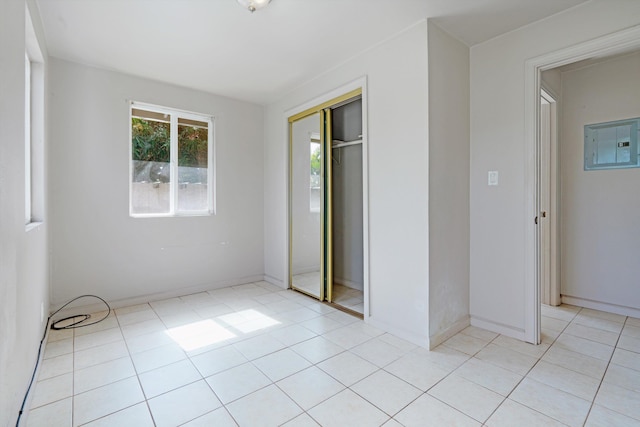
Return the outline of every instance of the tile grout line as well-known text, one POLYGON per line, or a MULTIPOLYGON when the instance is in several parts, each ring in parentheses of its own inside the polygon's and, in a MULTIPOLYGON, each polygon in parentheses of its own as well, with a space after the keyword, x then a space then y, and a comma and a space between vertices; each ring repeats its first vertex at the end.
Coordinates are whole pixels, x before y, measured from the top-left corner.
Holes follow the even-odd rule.
POLYGON ((76 403, 75 394, 75 384, 76 368, 75 370, 76 354, 75 341, 76 333, 75 329, 72 329, 72 358, 73 362, 72 380, 71 412, 71 426, 74 427, 75 425, 74 419, 75 417, 75 407, 76 403))
MULTIPOLYGON (((503 396, 496 392, 485 387, 470 380, 467 380, 485 389, 493 392, 499 395, 503 398, 500 404, 491 412, 487 418, 483 421, 476 420, 480 422, 481 426, 484 426, 485 424, 502 405, 506 401, 508 397, 503 396)), ((472 359, 483 350, 485 349, 503 334, 498 334, 489 341, 481 348, 477 351, 466 361, 451 372, 447 377, 452 374, 463 365, 463 364, 472 359)), ((461 411, 460 412, 462 413, 475 420, 475 419, 469 415, 461 411)), ((496 366, 498 366, 488 362, 484 362, 496 366)), ((436 384, 428 390, 430 390, 438 384, 436 384)), ((437 399, 437 397, 433 396, 432 397, 437 399)), ((501 347, 497 344, 494 345, 501 347)), ((481 361, 483 359, 477 359, 481 361)), ((518 386, 516 385, 514 389, 518 386)), ((499 367, 505 369, 505 368, 499 367)))
MULTIPOLYGON (((274 337, 271 337, 285 346, 284 347, 284 348, 273 351, 252 360, 247 360, 246 364, 247 363, 251 363, 256 369, 264 374, 271 382, 271 383, 265 386, 253 391, 252 393, 257 391, 262 390, 270 386, 270 385, 274 385, 280 390, 298 406, 302 411, 302 413, 308 413, 304 409, 283 390, 277 385, 276 381, 271 380, 254 362, 259 359, 275 353, 284 349, 292 347, 274 337)), ((229 411, 227 407, 227 405, 236 401, 251 394, 251 393, 248 394, 237 398, 230 402, 226 404, 221 401, 218 396, 215 392, 207 382, 207 385, 221 402, 221 406, 225 408, 225 409, 236 423, 237 421, 229 411)), ((302 341, 300 342, 304 342, 317 337, 322 336, 313 331, 309 331, 314 334, 315 334, 315 336, 302 341)), ((292 326, 299 325, 300 321, 292 324, 287 326, 287 325, 283 326, 283 328, 292 326)), ((349 325, 345 324, 341 324, 337 329, 349 327, 349 325)), ((233 369, 233 367, 227 369, 226 369, 211 375, 214 375, 233 369)), ((219 348, 223 348, 229 346, 233 346, 234 342, 229 344, 219 348)), ((300 372, 300 371, 293 373, 284 378, 283 379, 287 378, 300 372)), ((187 353, 187 357, 191 363, 193 363, 191 360, 191 356, 187 353)), ((256 335, 252 337, 247 338, 247 340, 253 338, 260 336, 262 335, 260 334, 261 335, 256 335)), ((292 349, 293 352, 304 359, 304 357, 293 350, 292 349)), ((313 366, 317 366, 313 362, 306 360, 311 363, 310 367, 313 366)), ((319 312, 317 317, 321 317, 325 315, 321 313, 320 313, 319 312)), ((199 372, 202 377, 205 381, 206 383, 206 378, 203 376, 201 372, 199 372)), ((341 354, 349 350, 343 349, 345 350, 339 353, 340 354, 341 354)), ((374 338, 375 337, 371 337, 366 341, 368 341, 374 338)), ((301 414, 297 414, 295 418, 301 414)), ((331 356, 335 358, 336 355, 331 356)), ((348 388, 345 385, 345 389, 348 388)), ((200 416, 204 415, 205 414, 201 414, 200 416)), ((286 422, 290 421, 291 420, 287 420, 286 422)), ((237 309, 233 310, 237 311, 237 309)), ((288 311, 292 311, 294 310, 290 310, 288 311)), ((327 373, 327 375, 331 375, 329 374, 327 373)), ((304 329, 308 330, 307 328, 304 329)), ((246 340, 241 340, 244 341, 246 340)), ((327 398, 328 399, 331 397, 327 398)), ((316 406, 318 405, 313 405, 316 406)), ((214 411, 209 411, 212 412, 214 411)))
MULTIPOLYGON (((591 412, 595 403, 595 401, 601 388, 612 360, 619 343, 621 337, 628 318, 628 316, 625 316, 625 320, 619 334, 610 357, 608 361, 597 389, 588 411, 583 426, 585 426, 591 412)), ((618 411, 613 411, 616 412, 618 411)))
MULTIPOLYGON (((118 326, 123 337, 124 344, 127 350, 127 353, 130 359, 133 366, 137 381, 140 388, 145 399, 144 402, 149 414, 151 418, 152 423, 157 426, 154 416, 149 405, 149 399, 147 399, 146 393, 142 385, 139 374, 138 369, 133 361, 133 356, 129 347, 129 345, 122 331, 122 325, 120 324, 120 320, 114 310, 114 315, 118 324, 118 326)), ((149 303, 145 303, 147 306, 148 304, 152 311, 153 309, 149 303)))
MULTIPOLYGON (((545 351, 540 355, 538 359, 531 367, 527 372, 518 382, 507 395, 504 399, 502 403, 494 410, 483 424, 484 425, 495 413, 513 393, 518 387, 528 376, 531 372, 538 364, 546 354, 552 347, 558 339, 564 332, 582 309, 582 307, 572 318, 562 330, 556 337, 545 351)), ((546 416, 559 422, 562 424, 565 424, 563 422, 541 412, 535 409, 523 404, 526 407, 536 412, 546 416)), ((498 338, 497 336, 494 340, 498 338)))
MULTIPOLYGON (((414 402, 418 399, 423 395, 427 395, 432 398, 435 399, 445 405, 458 412, 475 421, 478 421, 482 426, 485 423, 474 418, 468 414, 454 407, 448 403, 443 401, 437 397, 428 393, 439 384, 449 377, 464 364, 475 357, 481 351, 498 338, 502 334, 498 334, 490 340, 482 347, 478 350, 472 355, 463 352, 445 345, 446 341, 435 347, 443 346, 455 351, 457 351, 470 357, 468 358, 462 363, 456 367, 450 372, 431 386, 419 396, 407 405, 405 407, 414 402)), ((493 392, 499 394, 481 385, 474 382, 463 377, 463 379, 471 382, 476 385, 485 389, 493 392)), ((506 398, 497 406, 500 407, 506 398)), ((492 412, 487 419, 488 420, 491 416, 494 413, 492 412)), ((415 349, 411 351, 412 353, 415 349)))
MULTIPOLYGON (((384 369, 386 367, 405 356, 412 353, 416 353, 421 347, 415 348, 408 350, 396 346, 392 344, 386 343, 400 350, 402 355, 392 361, 381 366, 352 351, 357 347, 377 339, 384 334, 376 335, 371 335, 360 330, 358 322, 342 323, 335 329, 319 333, 302 325, 302 323, 310 319, 300 321, 295 320, 289 324, 274 329, 274 331, 284 328, 294 326, 298 326, 310 331, 314 336, 292 344, 288 344, 271 335, 271 332, 266 332, 253 335, 249 334, 249 337, 239 341, 240 342, 261 336, 270 337, 284 345, 284 347, 261 356, 252 360, 246 360, 256 369, 266 375, 255 363, 259 359, 283 350, 288 349, 303 359, 310 363, 310 365, 275 381, 267 376, 269 380, 269 384, 227 403, 230 404, 251 394, 273 385, 299 408, 302 412, 288 420, 284 421, 285 424, 303 415, 308 416, 311 420, 315 420, 308 411, 322 404, 339 394, 349 390, 364 401, 371 405, 387 417, 385 423, 395 419, 396 416, 421 398, 426 394, 454 411, 472 419, 476 419, 466 413, 429 394, 429 392, 459 370, 463 366, 471 359, 475 359, 477 355, 491 344, 497 345, 501 348, 511 349, 508 345, 496 344, 496 340, 498 340, 503 334, 498 334, 486 342, 476 351, 471 355, 460 352, 454 348, 446 345, 446 342, 442 344, 444 348, 466 355, 466 359, 461 363, 457 364, 456 358, 453 353, 448 355, 456 363, 442 365, 429 359, 424 359, 431 363, 448 371, 445 376, 441 378, 424 391, 420 390, 418 396, 408 402, 393 414, 387 413, 371 401, 358 393, 352 389, 354 385, 382 371, 407 384, 413 387, 417 387, 405 380, 384 369), (305 410, 297 401, 282 388, 276 383, 297 374, 312 367, 316 368, 341 384, 344 388, 319 402, 314 404, 309 410, 305 410), (343 328, 350 328, 367 336, 364 341, 348 349, 343 349, 340 352, 315 363, 313 361, 306 359, 303 355, 292 349, 295 345, 318 338, 326 339, 325 335, 335 330, 345 329, 343 328), (346 352, 375 366, 375 370, 361 378, 349 387, 318 366, 321 363, 346 352)), ((486 425, 499 408, 501 408, 514 392, 539 364, 552 347, 557 344, 563 334, 583 338, 567 332, 571 325, 577 324, 593 330, 606 331, 601 329, 596 326, 583 325, 576 321, 577 317, 585 308, 581 308, 572 317, 544 351, 538 356, 535 362, 522 377, 506 396, 502 396, 500 393, 494 392, 502 397, 500 404, 491 412, 484 422, 480 422, 481 425, 486 425)), ((225 408, 226 414, 237 424, 239 423, 230 412, 226 404, 222 402, 213 388, 195 365, 191 358, 207 352, 196 354, 192 356, 187 352, 183 350, 185 357, 198 373, 199 379, 188 384, 184 384, 171 390, 169 390, 159 395, 165 394, 185 386, 201 381, 205 381, 209 390, 217 397, 220 402, 220 407, 198 415, 191 420, 181 421, 181 423, 187 423, 214 412, 221 408, 225 408)), ((133 363, 133 356, 128 341, 125 339, 120 320, 114 311, 113 315, 116 319, 116 323, 127 350, 127 354, 133 366, 138 385, 140 388, 148 414, 152 423, 157 426, 156 421, 149 405, 149 400, 147 394, 142 386, 141 377, 142 373, 138 372, 138 368, 133 363)), ((600 379, 600 382, 594 396, 591 400, 583 425, 587 422, 594 407, 596 398, 604 382, 605 377, 612 362, 613 356, 623 335, 624 328, 628 323, 630 317, 626 316, 621 329, 618 335, 612 352, 608 359, 606 367, 600 379)), ((72 392, 71 407, 71 420, 74 426, 75 415, 74 410, 76 403, 76 391, 75 384, 77 355, 76 354, 76 331, 72 332, 72 365, 73 369, 71 378, 72 382, 71 388, 72 392)), ((86 422, 90 423, 109 416, 137 405, 143 402, 138 402, 92 420, 86 422)), ((237 342, 229 342, 223 346, 213 348, 207 351, 214 351, 221 348, 229 347, 233 347, 237 342)), ((182 362, 182 360, 165 364, 148 371, 149 372, 182 362)), ((529 407, 526 403, 521 404, 536 413, 555 419, 549 415, 529 407)), ((153 307, 150 308, 166 328, 164 330, 169 329, 164 321, 157 313, 153 307)), ((486 387, 471 380, 467 380, 487 390, 494 391, 486 387)), ((530 356, 532 355, 523 350, 519 351, 513 350, 520 354, 530 356)), ((313 318, 325 317, 327 313, 320 313, 313 318)), ((594 341, 588 338, 584 338, 585 340, 601 344, 599 341, 594 341)), ((193 305, 185 302, 189 307, 189 309, 194 310, 193 305)), ((303 308, 310 309, 310 306, 301 304, 303 308)), ((224 372, 234 368, 231 367, 217 373, 224 372)), ((253 295, 246 298, 254 300, 253 295)), ((196 312, 199 318, 204 318, 200 314, 196 312)), ((489 362, 485 362, 495 366, 502 367, 489 362)), ((576 396, 573 393, 565 392, 573 396, 576 396)), ((242 309, 232 309, 236 312, 242 309)), ((261 306, 266 306, 258 301, 261 306)), ((578 372, 571 369, 569 370, 573 372, 578 372)), ((289 301, 298 302, 292 299, 289 301)), ((580 354, 585 355, 587 354, 578 352, 580 354)), ((588 316, 592 318, 598 316, 588 316)), ((445 358, 445 362, 450 359, 445 358)), ((328 340, 334 344, 332 340, 328 340)), ((274 317, 277 314, 273 313, 274 317)), ((554 363, 555 366, 559 366, 554 363)), ((565 390, 557 389, 563 391, 565 390)))

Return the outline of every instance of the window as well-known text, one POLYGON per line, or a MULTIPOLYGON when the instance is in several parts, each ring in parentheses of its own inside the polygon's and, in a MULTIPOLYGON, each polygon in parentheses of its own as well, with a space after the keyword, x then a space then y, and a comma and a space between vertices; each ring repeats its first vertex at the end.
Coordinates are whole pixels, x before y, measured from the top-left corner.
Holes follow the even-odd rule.
POLYGON ((45 74, 44 59, 33 26, 30 13, 25 4, 25 46, 24 69, 24 200, 24 219, 26 226, 26 231, 32 230, 45 220, 45 211, 44 196, 45 184, 45 162, 44 151, 45 137, 44 128, 45 92, 44 88, 45 74))
POLYGON ((320 136, 317 132, 310 135, 310 212, 320 212, 321 168, 321 156, 322 158, 321 149, 320 136))
POLYGON ((145 104, 132 103, 130 111, 131 152, 130 211, 131 216, 158 216, 205 215, 214 213, 213 128, 213 117, 145 104))
POLYGON ((25 86, 24 90, 25 98, 25 118, 24 122, 25 132, 25 139, 24 144, 25 148, 25 224, 30 224, 32 221, 32 204, 31 200, 32 196, 31 169, 32 158, 31 153, 31 62, 26 51, 25 54, 25 86))

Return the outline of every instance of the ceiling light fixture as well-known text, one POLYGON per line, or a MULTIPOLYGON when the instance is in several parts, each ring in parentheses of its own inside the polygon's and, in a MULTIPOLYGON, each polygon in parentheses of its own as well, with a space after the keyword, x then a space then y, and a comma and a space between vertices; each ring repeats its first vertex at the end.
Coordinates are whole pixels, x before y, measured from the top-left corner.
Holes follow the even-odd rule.
POLYGON ((259 9, 266 7, 270 2, 272 0, 237 0, 238 3, 249 10, 252 13, 259 9))

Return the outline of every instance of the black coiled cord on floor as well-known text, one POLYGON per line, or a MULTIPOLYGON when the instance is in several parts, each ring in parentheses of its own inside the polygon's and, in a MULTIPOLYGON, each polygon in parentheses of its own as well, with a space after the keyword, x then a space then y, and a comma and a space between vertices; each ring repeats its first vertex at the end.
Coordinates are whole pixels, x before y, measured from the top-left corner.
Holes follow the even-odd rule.
POLYGON ((82 314, 63 318, 51 323, 51 329, 56 330, 72 329, 94 325, 108 318, 111 312, 111 308, 107 302, 102 298, 95 295, 88 294, 79 296, 69 301, 53 313, 48 317, 44 333, 40 342, 36 363, 18 415, 16 423, 16 427, 19 427, 21 417, 23 413, 29 393, 33 384, 39 363, 43 345, 51 319, 58 313, 70 304, 79 299, 88 297, 92 298, 96 298, 103 302, 107 308, 107 314, 100 319, 89 323, 84 323, 91 318, 91 314, 82 314), (77 318, 81 319, 63 326, 59 326, 60 323, 77 318))
POLYGON ((100 322, 104 320, 109 317, 111 310, 110 306, 105 300, 98 296, 94 295, 82 295, 71 300, 65 304, 50 316, 49 315, 49 319, 73 302, 81 298, 87 297, 91 297, 96 298, 103 302, 107 308, 107 314, 99 320, 89 323, 83 323, 92 317, 90 314, 84 314, 72 316, 67 317, 56 321, 51 324, 51 329, 56 330, 72 329, 76 328, 89 326, 100 322), (57 326, 61 323, 68 320, 74 319, 77 318, 82 318, 79 320, 64 326, 57 326))

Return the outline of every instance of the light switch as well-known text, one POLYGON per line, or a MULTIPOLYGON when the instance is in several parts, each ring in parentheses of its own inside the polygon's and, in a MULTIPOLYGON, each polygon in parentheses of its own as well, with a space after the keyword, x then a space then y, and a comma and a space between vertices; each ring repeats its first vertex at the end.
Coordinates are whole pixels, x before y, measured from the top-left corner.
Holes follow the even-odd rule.
POLYGON ((491 186, 497 186, 498 184, 498 171, 488 171, 488 185, 491 186))

